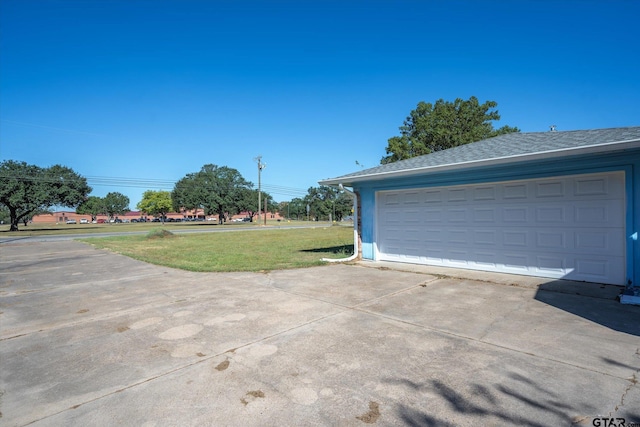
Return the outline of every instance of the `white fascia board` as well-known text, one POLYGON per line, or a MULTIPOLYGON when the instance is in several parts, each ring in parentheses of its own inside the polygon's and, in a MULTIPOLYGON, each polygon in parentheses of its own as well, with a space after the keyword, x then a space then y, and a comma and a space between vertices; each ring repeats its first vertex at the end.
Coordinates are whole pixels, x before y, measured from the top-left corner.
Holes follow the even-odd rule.
POLYGON ((574 155, 589 154, 595 154, 630 149, 640 148, 640 139, 620 141, 602 144, 561 149, 532 153, 478 160, 415 168, 384 172, 380 172, 349 177, 325 179, 318 182, 322 185, 335 185, 342 184, 346 186, 351 186, 355 183, 388 178, 396 178, 412 176, 427 173, 462 169, 470 167, 486 167, 511 163, 519 161, 531 161, 565 157, 574 155))

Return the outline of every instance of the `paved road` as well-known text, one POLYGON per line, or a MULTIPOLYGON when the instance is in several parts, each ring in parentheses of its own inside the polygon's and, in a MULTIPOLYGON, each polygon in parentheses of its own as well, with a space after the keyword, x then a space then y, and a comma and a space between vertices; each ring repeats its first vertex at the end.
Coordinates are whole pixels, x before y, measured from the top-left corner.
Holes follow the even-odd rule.
POLYGON ((606 287, 557 281, 537 284, 516 276, 475 276, 475 272, 456 272, 457 278, 429 274, 428 270, 398 271, 379 264, 339 265, 264 273, 196 273, 149 265, 74 241, 11 243, 0 248, 0 424, 4 426, 227 426, 353 426, 376 425, 443 426, 593 426, 596 416, 621 417, 628 423, 640 421, 640 307, 619 304, 606 287), (580 284, 591 296, 575 294, 580 284))

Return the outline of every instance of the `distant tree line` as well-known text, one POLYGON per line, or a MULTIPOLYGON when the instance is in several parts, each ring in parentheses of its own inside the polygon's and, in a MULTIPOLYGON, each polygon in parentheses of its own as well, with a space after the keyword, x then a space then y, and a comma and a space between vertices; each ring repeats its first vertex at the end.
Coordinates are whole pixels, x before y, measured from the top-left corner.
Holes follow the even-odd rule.
POLYGON ((307 195, 302 198, 295 198, 288 202, 281 202, 278 209, 281 215, 298 220, 303 220, 307 219, 316 221, 325 220, 341 221, 353 213, 353 199, 343 192, 333 187, 325 186, 309 187, 307 195))
MULTIPOLYGON (((144 213, 163 218, 170 212, 188 212, 202 209, 205 215, 217 215, 220 223, 227 221, 229 217, 244 212, 252 222, 259 212, 270 213, 301 220, 341 220, 352 213, 352 199, 331 186, 310 187, 306 196, 277 204, 269 193, 262 191, 262 206, 258 207, 258 190, 235 169, 206 163, 199 172, 189 173, 175 184, 173 191, 145 191, 141 200, 135 207, 144 213)), ((89 196, 91 189, 84 178, 69 168, 57 165, 49 168, 44 168, 10 160, 0 163, 0 220, 10 222, 12 231, 17 231, 19 222, 26 224, 34 215, 48 213, 53 206, 75 208, 76 213, 88 215, 95 221, 99 215, 107 215, 110 219, 129 211, 130 198, 118 192, 109 192, 105 197, 89 196)))

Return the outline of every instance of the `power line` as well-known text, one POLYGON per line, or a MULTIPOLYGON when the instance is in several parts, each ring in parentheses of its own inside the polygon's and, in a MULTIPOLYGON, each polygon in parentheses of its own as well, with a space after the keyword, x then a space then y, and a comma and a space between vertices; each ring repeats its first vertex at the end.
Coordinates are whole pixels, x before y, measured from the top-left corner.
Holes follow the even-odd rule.
MULTIPOLYGON (((105 176, 86 176, 85 178, 90 186, 104 186, 134 188, 163 190, 172 189, 178 181, 174 180, 147 178, 107 177, 105 176)), ((261 186, 264 190, 272 195, 276 194, 279 195, 293 197, 304 197, 309 192, 305 189, 271 184, 262 184, 261 186)), ((51 177, 43 176, 20 176, 0 174, 0 179, 43 182, 54 183, 59 181, 51 177)))

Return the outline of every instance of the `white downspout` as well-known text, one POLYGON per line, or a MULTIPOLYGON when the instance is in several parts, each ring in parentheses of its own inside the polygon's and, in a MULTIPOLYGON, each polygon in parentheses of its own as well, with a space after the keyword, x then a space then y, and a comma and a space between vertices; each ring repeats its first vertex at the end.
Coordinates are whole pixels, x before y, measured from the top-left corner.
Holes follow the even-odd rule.
POLYGON ((346 258, 337 259, 323 258, 322 257, 322 261, 333 263, 340 262, 347 262, 352 261, 358 257, 359 249, 358 240, 358 203, 357 194, 353 191, 347 189, 341 184, 339 184, 339 188, 345 191, 353 197, 354 211, 354 228, 353 232, 354 238, 354 254, 346 258))

